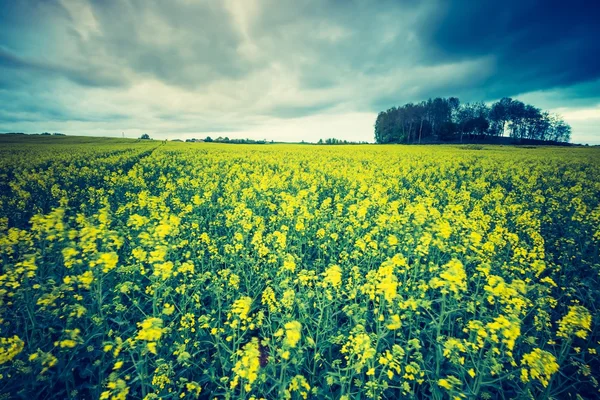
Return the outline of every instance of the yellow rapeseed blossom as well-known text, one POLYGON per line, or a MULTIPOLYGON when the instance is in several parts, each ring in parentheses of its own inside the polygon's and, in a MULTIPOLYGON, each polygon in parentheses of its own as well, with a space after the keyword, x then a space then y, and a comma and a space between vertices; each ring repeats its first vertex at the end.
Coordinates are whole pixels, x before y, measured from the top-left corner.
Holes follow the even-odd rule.
POLYGON ((554 355, 546 351, 536 348, 531 352, 524 355, 521 362, 522 367, 521 372, 521 379, 523 382, 527 382, 531 379, 537 380, 545 387, 547 386, 552 375, 559 371, 559 366, 554 355))
POLYGON ((262 294, 261 301, 262 304, 267 306, 269 311, 273 312, 277 311, 278 307, 277 301, 275 295, 275 293, 271 287, 267 287, 263 292, 262 294))
POLYGON ((55 342, 55 346, 62 348, 73 348, 83 340, 79 336, 81 332, 78 328, 71 330, 68 329, 64 331, 66 338, 59 341, 55 342))
POLYGON ((110 252, 108 253, 103 253, 99 256, 97 260, 97 264, 102 266, 102 272, 106 273, 112 270, 117 266, 118 260, 118 255, 114 252, 110 252))
POLYGON ((307 399, 311 389, 311 387, 305 377, 301 375, 295 375, 291 380, 287 388, 285 395, 286 398, 291 398, 291 392, 298 392, 303 399, 307 399))
POLYGON ((250 342, 244 345, 242 349, 237 352, 238 359, 232 371, 235 373, 234 379, 231 380, 230 387, 235 388, 238 384, 240 378, 246 381, 245 388, 248 392, 252 389, 252 384, 256 381, 260 367, 260 354, 258 340, 257 338, 253 338, 250 342))
POLYGON ((154 268, 153 275, 159 277, 162 281, 166 280, 172 276, 174 268, 174 266, 173 262, 169 261, 160 263, 154 263, 154 268))
POLYGON ((20 353, 23 349, 25 344, 18 336, 14 335, 13 337, 4 338, 0 338, 0 365, 4 364, 10 361, 20 353))
POLYGON ((559 330, 558 328, 557 336, 561 337, 568 338, 574 335, 580 338, 585 339, 591 329, 591 314, 585 307, 578 305, 570 306, 567 314, 561 319, 558 322, 559 330))
POLYGON ((443 266, 444 271, 440 274, 439 278, 436 277, 432 278, 429 284, 433 288, 442 288, 442 292, 450 292, 458 297, 460 293, 467 290, 467 277, 462 262, 456 259, 454 259, 443 266))
POLYGON ((490 333, 490 337, 493 342, 498 343, 503 342, 509 350, 513 350, 517 338, 520 336, 521 332, 520 322, 515 319, 509 319, 502 315, 501 315, 485 326, 490 333))
POLYGON ((329 285, 335 288, 339 288, 341 284, 342 278, 342 271, 339 265, 333 265, 326 269, 323 275, 324 275, 323 282, 324 284, 329 285))
POLYGON ((450 375, 438 380, 437 382, 438 386, 442 387, 448 391, 452 391, 462 386, 462 383, 456 376, 450 375))
POLYGON ((292 348, 296 347, 297 343, 300 341, 301 337, 302 324, 297 321, 290 321, 284 325, 285 329, 285 338, 283 343, 287 346, 292 348))
POLYGON ((187 382, 185 386, 188 393, 192 395, 197 398, 200 394, 202 390, 202 387, 196 382, 187 382))
POLYGON ((138 340, 147 341, 146 345, 149 352, 153 354, 157 354, 157 343, 168 329, 163 328, 163 323, 162 319, 153 317, 145 319, 142 323, 138 323, 139 330, 135 338, 138 340))
POLYGON ((163 323, 162 319, 158 318, 148 318, 137 325, 140 329, 137 334, 136 339, 140 340, 149 341, 159 341, 166 329, 162 327, 163 323))
POLYGON ((94 276, 92 271, 85 271, 85 272, 77 277, 77 279, 82 288, 88 289, 90 288, 92 283, 94 279, 94 276))
POLYGON ((399 315, 397 314, 395 314, 390 317, 391 322, 386 325, 387 328, 391 330, 396 330, 401 328, 402 327, 402 323, 399 315))
POLYGON ((376 354, 376 350, 372 345, 372 341, 369 335, 364 332, 363 326, 359 326, 355 329, 356 333, 350 335, 346 344, 345 343, 341 350, 342 354, 347 354, 346 358, 351 366, 352 365, 357 372, 361 370, 366 364, 370 360, 374 358, 376 354))
POLYGON ((285 271, 288 271, 292 273, 294 272, 296 268, 296 264, 292 255, 287 255, 283 263, 282 269, 285 271))
POLYGON ((239 317, 240 320, 246 320, 250 311, 252 304, 252 300, 249 296, 244 296, 234 302, 231 309, 231 312, 239 317))
POLYGON ((173 314, 175 310, 175 306, 171 304, 167 303, 164 304, 162 313, 168 316, 172 315, 173 314))

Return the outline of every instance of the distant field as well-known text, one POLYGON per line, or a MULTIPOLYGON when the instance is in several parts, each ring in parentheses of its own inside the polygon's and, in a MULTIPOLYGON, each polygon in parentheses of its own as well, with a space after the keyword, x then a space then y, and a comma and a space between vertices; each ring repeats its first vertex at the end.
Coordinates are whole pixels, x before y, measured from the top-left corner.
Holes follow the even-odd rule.
POLYGON ((0 135, 0 397, 135 399, 202 398, 493 398, 598 398, 600 371, 600 148, 539 147, 529 148, 483 145, 423 146, 389 146, 237 145, 86 138, 0 135))

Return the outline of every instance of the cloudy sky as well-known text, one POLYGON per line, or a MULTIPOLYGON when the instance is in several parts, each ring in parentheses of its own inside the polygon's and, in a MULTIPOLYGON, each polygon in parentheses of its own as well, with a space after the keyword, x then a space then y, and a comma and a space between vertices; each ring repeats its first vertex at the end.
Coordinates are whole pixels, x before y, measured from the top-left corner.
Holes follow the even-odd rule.
POLYGON ((558 113, 573 127, 572 142, 600 144, 600 4, 595 0, 514 0, 492 1, 454 0, 196 0, 0 0, 0 132, 62 132, 71 134, 136 137, 145 132, 156 138, 180 138, 222 136, 289 141, 314 141, 327 137, 373 141, 373 126, 377 112, 396 105, 437 96, 457 96, 463 101, 494 101, 506 95, 558 113))

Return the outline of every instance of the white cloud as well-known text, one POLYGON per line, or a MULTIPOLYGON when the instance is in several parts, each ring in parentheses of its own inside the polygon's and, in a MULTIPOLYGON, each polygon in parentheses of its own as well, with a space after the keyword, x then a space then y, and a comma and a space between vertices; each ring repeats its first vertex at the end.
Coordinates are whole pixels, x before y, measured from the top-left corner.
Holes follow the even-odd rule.
POLYGON ((596 107, 580 108, 559 108, 552 110, 562 116, 566 122, 570 124, 572 128, 571 143, 591 144, 600 145, 600 103, 596 107))
POLYGON ((567 120, 572 122, 579 121, 591 120, 592 119, 596 120, 600 120, 600 103, 596 107, 575 109, 565 108, 558 108, 553 111, 563 116, 567 120))

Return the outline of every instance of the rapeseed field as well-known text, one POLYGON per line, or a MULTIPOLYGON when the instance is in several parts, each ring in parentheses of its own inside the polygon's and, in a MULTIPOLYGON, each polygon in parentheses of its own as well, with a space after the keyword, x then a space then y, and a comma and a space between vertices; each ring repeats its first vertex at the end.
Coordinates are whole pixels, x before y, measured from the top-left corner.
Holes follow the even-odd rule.
POLYGON ((424 398, 428 399, 561 398, 597 398, 600 394, 600 149, 539 147, 235 145, 143 141, 79 140, 66 138, 42 144, 4 141, 0 150, 0 390, 1 398, 132 399, 424 398))

